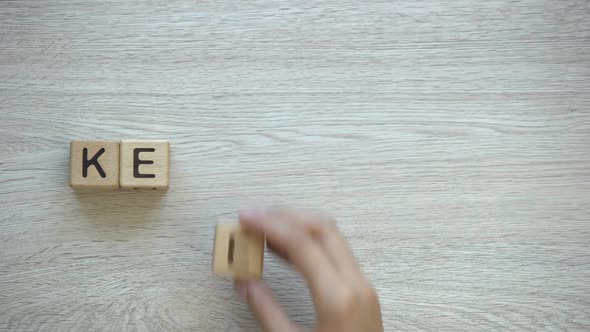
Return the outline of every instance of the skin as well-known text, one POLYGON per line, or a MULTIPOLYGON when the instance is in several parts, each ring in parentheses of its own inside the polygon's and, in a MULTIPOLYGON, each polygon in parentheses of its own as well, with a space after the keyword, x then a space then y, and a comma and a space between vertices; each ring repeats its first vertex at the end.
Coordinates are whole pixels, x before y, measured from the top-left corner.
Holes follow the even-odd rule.
MULTIPOLYGON (((275 253, 287 260, 302 275, 310 289, 316 312, 316 323, 313 331, 320 332, 334 331, 353 332, 366 332, 383 331, 383 326, 379 301, 375 290, 365 276, 353 255, 349 245, 340 232, 335 222, 328 218, 285 209, 249 210, 240 212, 240 221, 242 228, 248 231, 266 234, 267 245, 275 253)), ((236 282, 236 287, 265 331, 304 331, 292 322, 273 296, 272 291, 262 280, 245 280, 236 282)))

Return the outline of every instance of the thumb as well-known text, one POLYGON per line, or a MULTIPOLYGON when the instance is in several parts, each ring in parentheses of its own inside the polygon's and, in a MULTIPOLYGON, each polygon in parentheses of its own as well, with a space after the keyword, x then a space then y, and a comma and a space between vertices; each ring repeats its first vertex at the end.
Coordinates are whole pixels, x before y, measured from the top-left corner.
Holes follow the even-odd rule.
POLYGON ((251 310, 262 327, 264 331, 272 332, 277 331, 283 332, 296 331, 298 330, 290 320, 281 306, 274 297, 271 290, 264 282, 257 280, 245 280, 243 281, 236 281, 236 287, 242 297, 248 304, 251 310))

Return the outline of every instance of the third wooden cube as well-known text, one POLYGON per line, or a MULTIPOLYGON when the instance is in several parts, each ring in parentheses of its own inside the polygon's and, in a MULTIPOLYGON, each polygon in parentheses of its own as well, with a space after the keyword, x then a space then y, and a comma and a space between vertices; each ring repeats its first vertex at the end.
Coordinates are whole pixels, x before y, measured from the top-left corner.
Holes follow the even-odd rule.
POLYGON ((244 231, 239 224, 235 223, 222 222, 217 225, 215 237, 213 260, 213 271, 220 276, 225 276, 237 279, 261 278, 263 266, 264 246, 264 235, 251 233, 244 231))

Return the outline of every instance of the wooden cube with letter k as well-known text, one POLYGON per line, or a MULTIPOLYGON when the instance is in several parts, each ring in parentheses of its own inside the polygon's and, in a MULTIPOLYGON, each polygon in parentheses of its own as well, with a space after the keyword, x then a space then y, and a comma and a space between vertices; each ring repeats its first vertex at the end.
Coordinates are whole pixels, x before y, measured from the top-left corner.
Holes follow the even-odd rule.
POLYGON ((75 140, 70 143, 70 186, 76 189, 117 189, 119 186, 119 142, 111 141, 87 140, 75 140))
POLYGON ((169 183, 169 142, 162 140, 122 140, 120 146, 120 156, 119 181, 121 188, 128 189, 168 189, 169 183))

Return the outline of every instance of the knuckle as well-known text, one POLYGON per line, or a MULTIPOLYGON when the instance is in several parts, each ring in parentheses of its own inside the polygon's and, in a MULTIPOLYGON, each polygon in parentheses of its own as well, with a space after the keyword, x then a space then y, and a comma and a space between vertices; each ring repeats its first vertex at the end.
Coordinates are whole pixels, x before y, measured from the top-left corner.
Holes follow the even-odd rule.
POLYGON ((332 313, 340 317, 349 317, 354 314, 358 312, 361 304, 358 296, 356 292, 351 289, 343 289, 338 292, 334 299, 334 302, 332 308, 332 313))
POLYGON ((299 231, 295 231, 290 234, 290 238, 286 245, 287 249, 284 255, 287 260, 297 265, 301 264, 301 261, 307 254, 306 250, 308 250, 311 239, 305 232, 299 231), (296 263, 297 260, 300 263, 296 263))
POLYGON ((302 231, 293 231, 291 235, 291 243, 296 247, 298 247, 309 242, 311 239, 306 232, 302 231))
POLYGON ((362 302, 367 303, 373 303, 378 302, 378 295, 376 291, 373 287, 367 285, 362 288, 360 292, 362 300, 362 302))
POLYGON ((326 219, 328 220, 321 220, 315 223, 309 225, 309 231, 316 236, 322 237, 330 235, 339 233, 339 230, 337 224, 334 220, 330 219, 326 219))
POLYGON ((327 219, 322 222, 323 227, 326 231, 333 232, 338 232, 339 230, 338 226, 335 220, 331 219, 327 219))
POLYGON ((330 312, 333 316, 343 319, 354 317, 359 314, 363 306, 372 306, 379 303, 378 296, 375 289, 369 285, 365 285, 361 289, 357 289, 346 287, 341 288, 332 298, 333 302, 331 303, 330 312))
POLYGON ((285 219, 289 219, 291 216, 291 212, 287 208, 280 206, 272 206, 274 207, 270 208, 268 213, 272 215, 277 218, 285 219))

